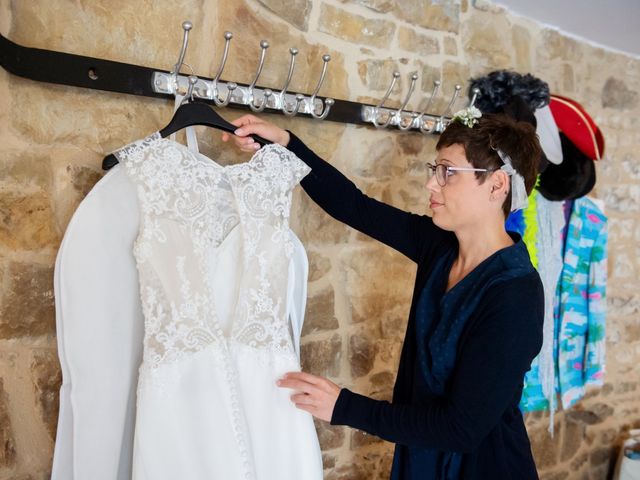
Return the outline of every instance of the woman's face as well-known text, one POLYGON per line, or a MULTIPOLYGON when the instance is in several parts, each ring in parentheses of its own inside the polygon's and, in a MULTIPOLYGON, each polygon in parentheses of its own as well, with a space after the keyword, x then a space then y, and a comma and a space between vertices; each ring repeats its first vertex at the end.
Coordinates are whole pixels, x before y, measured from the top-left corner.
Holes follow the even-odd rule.
MULTIPOLYGON (((445 185, 440 187, 434 174, 427 182, 427 188, 430 192, 430 208, 433 213, 433 221, 439 227, 449 231, 456 231, 483 221, 488 215, 492 215, 495 207, 490 200, 492 182, 486 181, 480 184, 474 171, 451 171, 447 176, 445 185)), ((461 144, 454 144, 450 146, 441 148, 438 153, 434 163, 455 167, 474 168, 466 159, 464 148, 461 144)))

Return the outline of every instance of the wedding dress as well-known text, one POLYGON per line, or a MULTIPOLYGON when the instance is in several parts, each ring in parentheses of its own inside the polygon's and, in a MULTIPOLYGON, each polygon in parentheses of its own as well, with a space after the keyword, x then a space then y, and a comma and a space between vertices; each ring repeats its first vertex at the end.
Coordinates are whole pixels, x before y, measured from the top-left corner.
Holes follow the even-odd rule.
MULTIPOLYGON (((103 177, 80 204, 69 224, 57 256, 55 275, 56 318, 59 356, 63 374, 63 382, 60 392, 60 409, 52 472, 52 480, 92 479, 121 480, 131 479, 138 370, 142 358, 143 342, 143 318, 133 246, 140 227, 138 198, 135 185, 122 165, 118 165, 103 177)), ((289 235, 294 247, 292 257, 288 264, 287 311, 297 357, 305 306, 308 265, 304 247, 290 230, 289 235)), ((299 468, 311 471, 318 470, 317 441, 313 431, 306 441, 308 463, 299 468)), ((285 464, 288 460, 288 444, 279 446, 272 441, 274 460, 278 450, 283 451, 279 460, 285 464)), ((174 441, 178 443, 201 441, 215 448, 215 439, 182 438, 176 435, 174 441)), ((219 257, 227 270, 237 268, 225 255, 219 257)), ((209 478, 234 478, 221 471, 207 474, 209 478)), ((185 474, 177 478, 201 478, 185 469, 185 474)), ((176 463, 181 460, 177 449, 171 454, 176 463)), ((321 473, 316 476, 301 476, 297 478, 321 478, 321 473)), ((154 478, 169 478, 172 474, 168 473, 154 478)), ((256 478, 270 478, 269 472, 256 478)))
POLYGON ((139 372, 133 460, 133 479, 258 479, 301 480, 322 478, 322 460, 311 415, 295 408, 290 399, 291 391, 276 387, 275 382, 285 372, 300 369, 292 329, 287 315, 292 299, 289 290, 290 261, 294 251, 293 236, 288 224, 292 190, 311 169, 280 145, 266 145, 246 163, 222 167, 210 159, 156 133, 114 153, 137 188, 140 207, 140 230, 133 249, 138 268, 145 327, 143 359, 139 372))

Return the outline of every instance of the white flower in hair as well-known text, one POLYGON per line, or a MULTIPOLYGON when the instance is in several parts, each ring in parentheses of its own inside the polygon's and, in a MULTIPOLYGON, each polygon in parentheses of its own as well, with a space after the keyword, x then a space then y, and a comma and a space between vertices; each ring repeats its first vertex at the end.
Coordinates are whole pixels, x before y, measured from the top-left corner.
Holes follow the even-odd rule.
POLYGON ((477 107, 471 106, 456 112, 452 118, 452 121, 457 121, 471 128, 478 123, 478 119, 482 117, 482 113, 477 107))

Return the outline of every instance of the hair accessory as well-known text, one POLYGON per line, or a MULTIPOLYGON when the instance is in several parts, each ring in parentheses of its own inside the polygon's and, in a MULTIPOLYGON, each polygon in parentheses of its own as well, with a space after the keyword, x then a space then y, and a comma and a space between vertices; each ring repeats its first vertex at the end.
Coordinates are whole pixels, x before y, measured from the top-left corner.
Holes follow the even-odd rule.
POLYGON ((478 123, 478 119, 482 117, 482 113, 477 107, 471 106, 456 112, 452 118, 452 121, 456 121, 461 123, 471 128, 478 123))
POLYGON ((500 149, 496 148, 495 149, 504 164, 500 169, 506 172, 511 178, 511 193, 512 197, 511 204, 511 212, 512 212, 526 208, 528 201, 524 179, 514 168, 510 157, 500 149))

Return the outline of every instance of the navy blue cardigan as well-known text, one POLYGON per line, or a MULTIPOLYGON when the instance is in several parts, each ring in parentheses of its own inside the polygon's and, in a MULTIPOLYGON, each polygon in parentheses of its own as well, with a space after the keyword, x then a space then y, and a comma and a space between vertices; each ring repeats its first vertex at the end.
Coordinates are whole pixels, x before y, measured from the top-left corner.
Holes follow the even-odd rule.
MULTIPOLYGON (((475 308, 458 340, 455 364, 444 395, 435 395, 416 385, 417 372, 416 303, 437 259, 458 249, 456 236, 435 226, 429 217, 406 212, 366 196, 351 181, 309 149, 293 133, 287 148, 313 169, 300 184, 309 196, 332 217, 395 249, 418 264, 416 282, 392 402, 379 401, 342 389, 334 409, 331 424, 354 427, 397 444, 391 479, 449 479, 445 466, 436 464, 452 451, 462 460, 455 478, 474 479, 511 479, 526 480, 538 478, 522 416, 518 408, 525 374, 541 347, 544 297, 540 279, 536 271, 487 290, 475 308)), ((522 241, 516 236, 516 244, 500 252, 506 262, 526 251, 522 241)))

